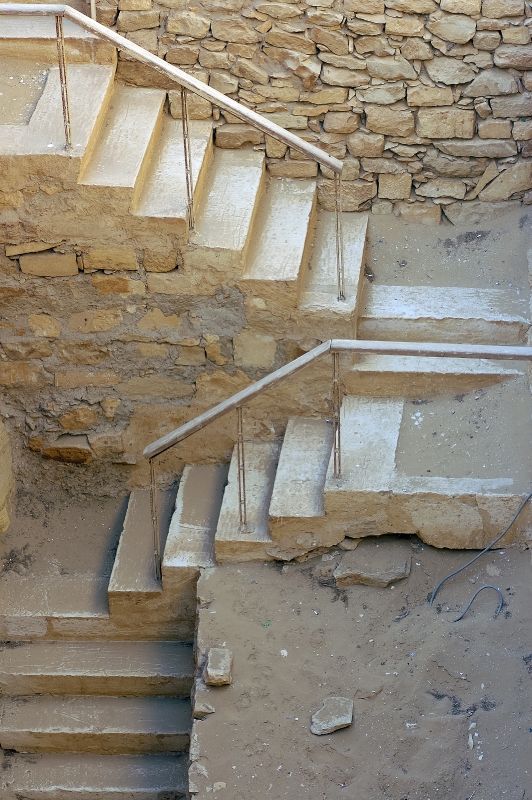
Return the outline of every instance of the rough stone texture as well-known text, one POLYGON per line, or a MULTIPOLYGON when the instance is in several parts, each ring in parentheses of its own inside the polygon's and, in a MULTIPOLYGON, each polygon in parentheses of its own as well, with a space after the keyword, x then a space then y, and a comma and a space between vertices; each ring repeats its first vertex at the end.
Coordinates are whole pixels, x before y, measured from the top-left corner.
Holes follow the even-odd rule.
POLYGON ((382 134, 407 137, 413 134, 415 129, 415 122, 414 117, 411 111, 402 111, 379 106, 368 106, 366 109, 366 125, 368 129, 373 132, 382 134))
POLYGON ((208 652, 203 675, 205 684, 211 686, 220 686, 232 683, 233 654, 228 648, 215 647, 211 647, 208 652))
POLYGON ((380 198, 396 200, 407 199, 410 197, 412 182, 412 176, 409 174, 394 175, 390 174, 381 174, 379 177, 379 189, 378 194, 380 198))
POLYGON ((84 465, 90 464, 93 458, 93 453, 86 436, 80 436, 64 435, 59 437, 54 444, 43 449, 43 456, 46 458, 73 464, 84 465))
POLYGON ((503 44, 494 51, 494 62, 496 66, 503 68, 512 68, 522 70, 528 70, 532 68, 532 45, 523 46, 508 44, 503 44))
POLYGON ((426 63, 426 68, 430 78, 437 83, 442 83, 448 85, 467 83, 473 80, 475 76, 474 70, 466 64, 456 59, 442 56, 426 63))
POLYGON ((525 93, 504 97, 494 97, 490 103, 494 117, 506 117, 514 118, 532 116, 532 94, 525 93))
POLYGON ((330 734, 337 730, 348 727, 352 724, 354 704, 352 700, 344 697, 329 697, 324 700, 321 708, 312 715, 310 729, 313 734, 318 735, 325 735, 330 734))
POLYGON ((476 31, 476 24, 471 18, 461 14, 446 14, 441 16, 437 15, 426 25, 430 32, 443 39, 458 44, 464 44, 472 39, 476 31))
POLYGON ((487 97, 517 93, 519 88, 514 76, 501 69, 493 68, 480 73, 465 90, 463 93, 465 97, 487 97))
MULTIPOLYGON (((377 186, 375 181, 370 182, 361 180, 354 181, 344 181, 342 184, 342 209, 345 211, 357 211, 377 194, 377 186)), ((318 183, 318 201, 325 210, 331 211, 335 211, 335 197, 334 182, 331 180, 323 180, 318 183)))
POLYGON ((383 135, 361 132, 352 135, 347 138, 347 147, 351 155, 359 157, 365 156, 370 157, 376 157, 381 156, 384 148, 385 139, 383 135))
POLYGON ((492 18, 497 18, 522 15, 524 12, 524 0, 483 0, 482 7, 482 13, 485 17, 492 18))
POLYGON ((385 587, 394 582, 409 577, 411 565, 411 554, 410 545, 391 536, 369 537, 363 540, 355 550, 344 555, 340 564, 334 573, 335 580, 338 587, 360 584, 371 586, 385 587))
POLYGON ((464 157, 506 158, 516 154, 517 150, 515 143, 513 142, 501 140, 484 140, 480 139, 461 140, 434 141, 436 148, 442 152, 453 156, 464 157))
POLYGON ((26 274, 47 277, 66 277, 78 274, 78 267, 75 253, 62 255, 58 253, 46 253, 27 255, 22 255, 19 260, 21 271, 26 274))
POLYGON ((407 91, 407 101, 409 106, 427 107, 436 106, 449 106, 453 105, 454 100, 451 87, 443 88, 433 87, 418 85, 420 86, 409 87, 407 91))
POLYGON ((519 161, 518 163, 510 167, 503 172, 484 189, 480 193, 479 197, 480 201, 491 202, 505 200, 509 199, 511 195, 532 188, 532 163, 527 161, 519 161))
POLYGON ((471 139, 474 135, 476 116, 474 111, 443 107, 445 108, 433 108, 419 109, 417 120, 417 134, 422 137, 431 138, 456 138, 471 139))

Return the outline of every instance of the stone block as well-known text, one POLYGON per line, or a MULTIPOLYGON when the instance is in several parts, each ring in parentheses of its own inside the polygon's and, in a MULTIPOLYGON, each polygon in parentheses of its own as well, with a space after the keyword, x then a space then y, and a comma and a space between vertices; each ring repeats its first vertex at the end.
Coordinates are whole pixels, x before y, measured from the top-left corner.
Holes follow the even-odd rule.
POLYGON ((225 51, 219 52, 214 52, 201 48, 199 51, 199 64, 206 69, 229 69, 234 62, 234 58, 231 57, 229 53, 225 51))
POLYGON ((393 212, 395 216, 404 221, 417 224, 423 224, 432 227, 436 227, 440 225, 441 221, 441 207, 438 205, 429 205, 426 203, 414 203, 400 202, 394 204, 393 212))
POLYGON ((349 30, 358 36, 377 36, 383 32, 383 24, 365 20, 358 17, 356 18, 347 20, 347 26, 349 30))
POLYGON ((38 340, 26 341, 2 342, 2 347, 5 354, 10 360, 23 361, 45 358, 51 356, 51 346, 48 341, 38 340))
POLYGON ((489 18, 497 18, 515 16, 519 16, 524 14, 524 0, 483 0, 482 5, 482 16, 489 18))
POLYGON ((337 730, 348 727, 352 724, 354 703, 351 699, 340 697, 329 697, 324 700, 321 708, 312 715, 310 729, 313 734, 318 735, 328 735, 337 730))
POLYGON ((500 35, 498 31, 477 31, 473 39, 473 46, 478 49, 484 51, 493 51, 500 45, 501 39, 500 35))
POLYGON ((412 174, 401 174, 397 175, 389 174, 381 174, 379 177, 379 198, 392 200, 409 199, 412 185, 412 174))
POLYGON ((152 6, 152 0, 118 0, 118 7, 120 11, 147 11, 151 10, 152 6))
POLYGON ((512 134, 513 138, 518 141, 527 141, 532 139, 532 120, 522 121, 520 120, 513 123, 512 134))
POLYGON ((338 68, 331 65, 324 65, 322 72, 322 82, 329 85, 336 86, 348 87, 352 88, 367 85, 370 80, 368 74, 362 71, 343 68, 338 68))
POLYGON ((447 197, 463 200, 466 193, 466 185, 461 181, 456 179, 444 178, 437 178, 439 179, 429 180, 425 183, 421 184, 416 190, 416 194, 421 197, 436 198, 447 197))
POLYGON ((488 202, 474 201, 457 202, 445 206, 445 216, 456 226, 484 225, 488 222, 499 217, 503 217, 517 210, 521 209, 521 200, 513 201, 488 202))
POLYGON ((187 10, 177 8, 170 11, 167 21, 167 32, 169 33, 192 37, 198 39, 205 37, 209 33, 210 23, 208 18, 187 10))
POLYGON ((302 160, 280 160, 282 161, 268 163, 268 172, 273 177, 300 178, 309 178, 316 177, 318 173, 318 165, 316 161, 302 160))
POLYGON ((508 95, 517 93, 519 89, 517 82, 513 76, 506 71, 499 68, 493 68, 481 72, 463 92, 463 95, 467 97, 490 97, 502 95, 508 95))
POLYGON ((293 18, 301 15, 301 10, 296 6, 281 2, 270 2, 266 3, 261 3, 256 6, 256 10, 260 13, 271 17, 275 19, 279 19, 283 20, 293 18))
POLYGON ((238 78, 227 71, 213 70, 209 77, 209 86, 223 94, 232 94, 238 91, 239 83, 238 78))
POLYGON ((146 288, 142 280, 133 280, 124 276, 118 275, 104 275, 96 274, 92 276, 92 284, 96 289, 101 297, 110 294, 120 294, 124 296, 135 295, 141 295, 145 294, 146 288))
POLYGON ((33 242, 28 242, 15 245, 5 245, 5 255, 10 258, 29 253, 36 253, 52 249, 62 243, 60 241, 55 243, 33 242))
POLYGON ((119 326, 122 321, 122 314, 119 308, 109 308, 107 309, 89 310, 73 314, 70 318, 68 325, 71 330, 80 333, 88 333, 109 331, 119 326))
POLYGON ((7 508, 8 502, 14 487, 14 476, 12 466, 12 452, 9 438, 4 423, 0 419, 0 532, 4 532, 8 528, 10 520, 7 508))
POLYGON ((137 323, 137 328, 142 331, 150 331, 152 332, 166 327, 177 328, 181 325, 181 319, 176 314, 172 314, 165 316, 163 311, 159 307, 154 307, 147 312, 137 323))
POLYGON ((512 128, 511 121, 506 119, 498 119, 488 118, 478 122, 478 134, 481 139, 500 139, 511 138, 512 134, 512 128))
POLYGON ((364 172, 384 174, 401 174, 406 172, 406 166, 391 158, 370 158, 362 157, 361 162, 364 172))
POLYGON ((424 61, 433 59, 434 53, 429 43, 417 38, 408 38, 401 47, 401 55, 406 59, 410 61, 419 60, 424 61))
MULTIPOLYGON (((342 181, 342 208, 344 212, 353 211, 357 211, 369 201, 377 195, 377 186, 375 181, 355 180, 355 181, 342 181)), ((335 192, 333 180, 323 180, 318 183, 318 202, 324 210, 331 211, 335 211, 335 192)))
POLYGON ((61 417, 60 416, 59 423, 63 429, 69 431, 78 431, 87 429, 88 427, 96 425, 97 421, 97 414, 93 409, 87 406, 82 406, 68 412, 61 417))
POLYGON ((326 132, 342 134, 349 134, 358 129, 360 122, 360 115, 349 112, 337 112, 331 111, 326 113, 323 122, 323 127, 326 132))
POLYGON ((93 453, 88 441, 87 435, 70 435, 66 434, 61 436, 55 443, 44 448, 42 452, 43 457, 67 463, 78 464, 82 465, 89 464, 93 459, 93 453))
POLYGON ((167 345, 156 342, 137 342, 137 348, 141 356, 145 358, 158 358, 165 359, 168 355, 168 349, 167 345))
POLYGON ((266 153, 267 157, 272 158, 283 158, 287 150, 287 145, 274 138, 270 136, 266 135, 265 138, 266 149, 266 153))
POLYGON ((481 4, 482 0, 441 0, 440 5, 441 10, 451 13, 471 15, 479 15, 481 10, 481 4))
POLYGON ((261 131, 249 125, 242 123, 236 124, 225 124, 216 128, 216 146, 225 149, 231 149, 238 148, 248 143, 257 145, 262 142, 264 136, 261 131))
POLYGON ((434 82, 449 85, 468 83, 474 79, 476 74, 473 68, 458 59, 442 56, 427 62, 425 66, 430 77, 434 82))
POLYGON ((265 42, 268 44, 280 48, 284 48, 308 55, 314 55, 317 49, 315 43, 303 36, 296 33, 290 33, 277 29, 273 29, 266 35, 265 42))
POLYGON ((357 12, 367 14, 383 14, 385 6, 384 0, 344 0, 344 8, 346 12, 357 12))
POLYGON ((97 458, 115 458, 123 453, 124 447, 122 433, 93 433, 88 435, 88 440, 94 454, 97 458))
POLYGON ((490 103, 494 118, 510 118, 527 117, 532 116, 532 93, 523 93, 505 97, 495 97, 491 99, 490 103))
POLYGON ((77 261, 75 253, 63 254, 52 252, 45 252, 35 254, 21 255, 19 260, 20 268, 23 273, 35 276, 50 277, 65 277, 77 275, 78 271, 77 261))
POLYGON ((199 52, 200 52, 198 47, 187 45, 177 45, 175 46, 170 46, 165 56, 166 61, 171 64, 176 64, 182 66, 192 66, 197 63, 199 52))
POLYGON ((401 56, 393 57, 388 56, 382 57, 372 56, 367 59, 367 70, 372 77, 393 81, 398 80, 413 80, 417 78, 417 74, 412 66, 406 59, 401 56))
POLYGON ((399 83, 396 85, 392 84, 371 86, 357 91, 356 95, 357 99, 364 103, 383 105, 392 105, 405 97, 406 89, 399 83))
MULTIPOLYGON (((211 117, 212 113, 212 105, 209 101, 198 95, 189 92, 188 96, 187 105, 188 114, 190 119, 207 119, 211 117)), ((170 90, 168 94, 170 105, 170 110, 171 116, 175 119, 182 119, 182 114, 181 95, 180 91, 174 90, 170 90)))
POLYGON ((94 365, 100 363, 106 359, 109 355, 107 348, 91 340, 57 340, 55 344, 55 351, 57 356, 64 361, 68 363, 75 364, 94 365))
POLYGON ((417 136, 428 138, 453 138, 471 139, 474 135, 476 119, 475 111, 444 107, 445 108, 423 108, 419 110, 417 120, 417 136))
POLYGON ((348 46, 348 40, 346 36, 341 33, 335 31, 331 31, 318 27, 314 27, 309 32, 309 38, 316 43, 319 44, 325 45, 329 51, 337 55, 347 55, 349 51, 348 46))
POLYGON ((226 648, 211 647, 208 652, 203 674, 205 684, 212 686, 218 686, 232 684, 233 652, 226 648))
POLYGON ((120 11, 117 22, 117 32, 131 32, 159 27, 159 12, 154 10, 147 11, 120 11))
POLYGON ((313 92, 303 93, 301 96, 301 101, 317 105, 324 105, 343 104, 347 100, 348 92, 347 88, 337 87, 339 88, 331 88, 323 89, 313 92))
POLYGON ((39 386, 44 384, 44 375, 42 367, 23 362, 10 362, 0 361, 0 385, 8 388, 20 386, 39 386))
POLYGON ((49 315, 43 314, 33 314, 28 317, 28 323, 34 335, 42 337, 55 338, 59 336, 61 332, 61 325, 56 319, 49 315))
MULTIPOLYGON (((144 29, 126 33, 126 38, 135 44, 145 49, 154 54, 157 54, 158 48, 158 31, 155 29, 144 29)), ((137 62, 131 62, 136 66, 148 66, 146 65, 142 65, 137 62)))
POLYGON ((385 587, 394 582, 408 577, 411 569, 411 549, 407 544, 388 537, 368 537, 354 550, 344 555, 341 563, 335 571, 334 575, 337 587, 344 587, 354 585, 361 585, 385 587))
POLYGON ((217 39, 228 42, 247 44, 258 42, 261 37, 259 33, 247 23, 245 19, 236 17, 223 19, 213 19, 211 24, 212 36, 217 39))
POLYGON ((275 359, 277 344, 276 340, 270 336, 264 336, 243 330, 233 338, 234 352, 234 361, 238 366, 268 368, 273 366, 275 359))
POLYGON ((385 140, 383 135, 363 132, 357 132, 347 137, 347 148, 352 156, 361 157, 380 157, 383 152, 385 140))
POLYGON ((262 116, 266 119, 279 126, 288 129, 305 130, 307 126, 306 119, 300 116, 296 116, 286 112, 267 113, 263 112, 262 116))
POLYGON ((387 35, 396 36, 417 36, 422 37, 425 31, 422 19, 416 16, 406 15, 402 17, 386 17, 385 32, 387 35))
POLYGON ((404 137, 410 136, 415 133, 414 117, 411 111, 407 110, 398 110, 380 106, 366 106, 366 125, 367 129, 373 132, 388 135, 404 137))
POLYGON ((479 193, 479 200, 486 202, 495 202, 509 199, 513 194, 524 191, 532 187, 532 162, 526 161, 519 161, 504 171, 496 178, 484 189, 479 193))
POLYGON ((464 44, 472 39, 476 31, 476 22, 469 17, 462 14, 438 14, 428 22, 427 27, 429 31, 443 40, 458 44, 464 44))
POLYGON ((163 375, 151 374, 153 375, 140 376, 132 378, 122 384, 120 388, 121 395, 127 396, 132 399, 138 399, 154 397, 160 398, 173 399, 188 397, 194 394, 194 385, 179 378, 168 377, 163 375))
POLYGON ((137 259, 135 250, 131 247, 127 246, 107 246, 103 247, 92 248, 83 255, 84 268, 91 271, 106 270, 117 270, 136 271, 138 267, 137 259))
POLYGON ((115 23, 117 15, 117 8, 107 3, 96 3, 96 21, 108 27, 112 27, 115 23))
MULTIPOLYGON (((240 58, 232 68, 231 71, 234 75, 253 81, 254 84, 267 85, 269 82, 269 75, 264 69, 250 60, 240 58)), ((216 54, 220 56, 224 54, 216 54)))
POLYGON ((90 386, 115 386, 121 382, 121 378, 114 372, 107 370, 96 371, 84 370, 70 370, 55 373, 54 383, 57 388, 71 389, 80 388, 84 388, 90 386))
POLYGON ((407 102, 409 106, 427 107, 436 106, 448 106, 453 105, 454 101, 452 90, 450 87, 442 88, 419 85, 419 86, 408 87, 407 92, 407 102))
POLYGON ((434 141, 435 147, 442 152, 453 156, 479 158, 506 158, 516 154, 517 150, 515 142, 508 140, 483 140, 479 138, 475 138, 471 140, 460 140, 434 141))
POLYGON ((511 68, 519 70, 528 70, 532 69, 532 45, 521 45, 503 44, 494 51, 494 61, 495 65, 504 68, 511 68))
MULTIPOLYGON (((343 162, 343 167, 341 177, 341 181, 354 181, 358 179, 360 174, 360 163, 358 159, 351 158, 347 157, 343 162)), ((326 167, 322 165, 321 168, 322 175, 326 178, 333 180, 334 178, 334 173, 326 167)))
POLYGON ((180 346, 178 357, 174 362, 176 365, 189 366, 201 366, 205 364, 206 358, 205 350, 202 346, 180 346))
POLYGON ((439 9, 434 0, 385 0, 386 8, 397 10, 404 13, 429 14, 439 9))
POLYGON ((524 26, 513 27, 501 30, 503 43, 522 45, 526 45, 530 43, 530 31, 529 27, 522 25, 524 26))

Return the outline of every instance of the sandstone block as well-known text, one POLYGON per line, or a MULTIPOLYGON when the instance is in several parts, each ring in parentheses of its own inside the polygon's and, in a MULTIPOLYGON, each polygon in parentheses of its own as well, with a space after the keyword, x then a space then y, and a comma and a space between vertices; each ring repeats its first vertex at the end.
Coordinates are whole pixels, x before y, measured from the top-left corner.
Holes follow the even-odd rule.
POLYGON ((70 435, 66 434, 61 436, 54 444, 44 448, 42 452, 43 457, 67 463, 78 464, 89 464, 93 458, 93 454, 89 444, 87 436, 81 435, 70 435))
POLYGON ((379 177, 379 198, 392 200, 409 199, 412 185, 412 178, 411 174, 401 174, 397 175, 389 174, 381 174, 379 177))
POLYGON ((270 2, 268 3, 261 3, 255 8, 260 13, 265 14, 274 18, 283 20, 292 18, 300 15, 301 11, 298 7, 287 3, 275 2, 270 2))
POLYGON ((367 129, 373 132, 388 135, 406 137, 414 134, 415 129, 414 124, 414 117, 411 111, 404 111, 392 109, 381 106, 366 106, 366 125, 367 129))
POLYGON ((109 354, 107 348, 91 340, 57 340, 55 344, 55 351, 57 356, 64 361, 68 363, 77 364, 94 365, 100 363, 107 358, 109 354))
POLYGON ((407 90, 400 84, 396 85, 391 84, 382 86, 371 86, 365 89, 358 90, 356 94, 357 99, 365 103, 372 103, 382 105, 390 105, 404 98, 407 90))
POLYGON ((409 106, 427 107, 434 106, 448 106, 453 105, 454 101, 451 87, 442 88, 419 85, 419 86, 408 87, 407 92, 407 102, 409 106))
POLYGON ((372 157, 380 157, 383 151, 385 140, 383 135, 363 132, 357 132, 347 137, 347 148, 352 156, 363 157, 361 156, 372 157))
POLYGON ((513 123, 512 134, 513 138, 518 141, 527 141, 532 139, 532 120, 522 121, 520 120, 513 123))
POLYGON ((137 342, 137 348, 141 356, 147 358, 166 358, 168 354, 168 349, 167 345, 156 342, 137 342))
POLYGON ((83 370, 70 370, 55 373, 54 383, 56 387, 67 389, 82 388, 90 386, 113 386, 119 384, 121 380, 120 376, 113 372, 108 370, 97 371, 83 370))
POLYGON ((269 76, 266 71, 249 59, 239 59, 230 71, 235 75, 250 80, 261 85, 267 85, 269 81, 269 76))
POLYGON ((147 11, 120 11, 117 22, 117 31, 122 32, 131 32, 146 29, 155 28, 159 26, 159 12, 154 10, 147 11))
POLYGON ((199 52, 200 52, 198 47, 187 45, 170 46, 165 56, 165 60, 169 63, 184 66, 191 66, 197 63, 199 52))
POLYGON ((318 27, 313 27, 309 33, 309 38, 316 43, 324 45, 328 48, 328 50, 337 55, 347 55, 349 51, 347 37, 342 34, 335 31, 331 31, 318 27))
POLYGON ((175 314, 165 316, 163 311, 159 308, 156 307, 149 310, 137 323, 137 329, 144 331, 155 331, 165 327, 178 328, 181 322, 180 318, 175 314))
POLYGON ((0 386, 9 387, 7 388, 26 385, 38 386, 44 384, 44 376, 42 367, 33 365, 25 362, 10 362, 0 361, 0 386))
POLYGON ((152 0, 119 0, 118 7, 120 11, 144 11, 152 9, 152 0))
POLYGON ((433 0, 385 0, 386 7, 392 9, 405 13, 428 14, 432 13, 439 8, 433 0))
POLYGON ((301 64, 294 69, 294 74, 300 78, 304 89, 309 90, 313 88, 319 78, 321 71, 321 63, 314 55, 302 61, 301 64))
POLYGON ((235 336, 233 340, 234 350, 234 361, 238 366, 269 368, 273 365, 275 358, 277 344, 274 338, 270 336, 264 336, 244 330, 235 336))
POLYGON ((342 68, 338 68, 331 65, 324 65, 322 72, 322 82, 329 85, 347 87, 355 87, 367 85, 370 79, 367 73, 357 70, 353 70, 342 68))
POLYGON ((526 26, 519 26, 501 30, 503 43, 522 45, 526 45, 530 43, 530 29, 526 26))
POLYGON ((479 197, 480 201, 491 202, 505 200, 509 199, 511 195, 532 188, 532 162, 526 161, 520 161, 503 172, 484 189, 480 192, 479 197))
POLYGON ((500 35, 498 31, 477 31, 473 39, 473 46, 480 50, 493 51, 500 45, 501 39, 500 35))
POLYGON ((483 0, 482 7, 482 16, 490 18, 497 18, 515 16, 519 16, 524 14, 524 0, 483 0))
POLYGON ((347 88, 336 88, 323 89, 313 92, 303 93, 301 97, 302 102, 307 102, 316 105, 322 105, 343 104, 347 99, 348 92, 347 88))
POLYGON ((209 19, 198 14, 184 9, 174 9, 169 12, 167 23, 167 32, 195 38, 203 38, 208 34, 210 26, 209 19))
POLYGON ((317 49, 315 43, 301 35, 290 33, 280 30, 272 29, 265 38, 265 42, 275 47, 284 48, 309 55, 315 54, 317 49))
POLYGON ((494 51, 494 61, 495 65, 504 68, 512 68, 520 70, 528 70, 532 69, 532 45, 521 45, 503 44, 494 51))
MULTIPOLYGON (((375 181, 371 182, 360 180, 342 182, 342 207, 343 211, 357 211, 377 194, 377 186, 375 181)), ((324 210, 331 211, 335 211, 335 196, 334 181, 330 180, 323 180, 318 183, 318 202, 324 210)))
POLYGON ((35 340, 32 341, 3 342, 2 347, 6 355, 10 360, 25 361, 32 359, 39 359, 51 356, 51 347, 49 341, 35 340))
POLYGON ((287 150, 287 145, 272 137, 265 135, 266 153, 267 157, 272 158, 283 158, 287 150))
MULTIPOLYGON (((188 92, 187 106, 188 114, 190 119, 207 119, 211 117, 212 113, 212 106, 209 101, 196 94, 188 92)), ((168 92, 170 105, 170 112, 172 117, 176 119, 182 119, 182 113, 181 96, 180 91, 172 90, 168 92)))
POLYGON ((383 57, 372 56, 367 59, 367 70, 372 77, 381 78, 384 80, 411 80, 416 79, 417 75, 411 64, 402 56, 392 57, 387 56, 383 57))
POLYGON ((98 458, 113 458, 123 453, 124 447, 122 434, 118 433, 93 433, 88 435, 89 443, 94 454, 98 458))
POLYGON ((440 5, 441 10, 451 13, 474 15, 480 14, 482 0, 441 0, 440 5))
POLYGON ((399 202, 394 204, 393 210, 394 215, 406 222, 422 224, 432 227, 436 227, 440 225, 441 221, 441 207, 438 205, 429 205, 426 203, 415 203, 399 202))
POLYGON ((70 330, 81 333, 101 332, 111 330, 119 326, 122 321, 122 314, 119 308, 108 308, 110 309, 89 310, 73 314, 70 318, 68 323, 70 330))
POLYGON ((318 735, 325 735, 330 734, 337 730, 350 726, 352 724, 354 703, 350 699, 343 697, 329 697, 324 700, 321 708, 312 715, 310 729, 313 734, 318 735))
POLYGON ((84 254, 83 259, 85 269, 93 271, 102 270, 117 270, 136 271, 138 267, 137 259, 135 250, 131 247, 126 246, 108 247, 103 247, 93 248, 84 254))
POLYGON ((316 177, 318 173, 318 165, 315 161, 301 160, 283 160, 276 162, 268 162, 268 168, 269 174, 273 177, 300 178, 309 178, 316 177))
POLYGON ((509 118, 525 117, 532 116, 532 93, 523 93, 505 97, 493 97, 490 102, 494 118, 504 117, 509 118))
POLYGON ((97 422, 97 416, 95 411, 91 408, 87 406, 81 406, 66 413, 59 419, 59 423, 64 430, 73 431, 85 430, 87 428, 96 424, 97 422))
POLYGON ((496 161, 491 161, 476 185, 471 191, 467 193, 466 198, 468 200, 476 199, 484 187, 499 175, 496 161))
MULTIPOLYGON (((158 31, 155 29, 144 29, 131 32, 125 34, 126 38, 141 47, 154 54, 157 54, 158 46, 158 31)), ((147 65, 143 65, 138 62, 130 62, 131 66, 141 67, 147 65)), ((121 64, 125 63, 121 58, 121 64)))
POLYGON ((417 120, 417 132, 418 136, 429 138, 458 138, 469 139, 473 137, 475 129, 476 117, 474 110, 464 110, 457 108, 423 108, 419 110, 417 120))
POLYGON ((269 114, 263 113, 264 118, 283 128, 303 130, 307 127, 305 117, 293 115, 289 113, 281 112, 269 114))
POLYGON ((35 336, 54 338, 58 337, 61 332, 61 327, 58 321, 51 316, 43 314, 33 314, 28 317, 28 323, 32 331, 35 336))
POLYGON ((183 380, 162 375, 151 374, 153 375, 140 376, 130 379, 122 384, 120 390, 121 394, 132 399, 140 399, 153 397, 171 399, 184 397, 188 397, 194 394, 194 385, 183 380))
MULTIPOLYGON (((343 167, 341 177, 341 181, 354 181, 358 179, 360 174, 360 160, 347 157, 343 162, 343 167)), ((334 173, 326 167, 321 166, 321 171, 323 176, 331 180, 334 180, 334 173)))
POLYGON ((5 253, 7 257, 15 257, 23 254, 40 252, 52 249, 62 243, 60 241, 54 243, 34 242, 30 242, 14 245, 5 245, 5 253))
POLYGON ((445 216, 456 226, 485 225, 487 221, 501 217, 506 215, 521 208, 521 200, 516 201, 485 202, 477 201, 467 201, 463 202, 459 201, 445 206, 445 216))
POLYGON ((426 63, 426 68, 430 78, 437 83, 441 83, 448 85, 467 83, 471 81, 475 78, 475 72, 471 67, 458 59, 441 56, 426 63))
POLYGON ((433 59, 434 54, 430 44, 418 38, 410 38, 412 39, 407 39, 401 47, 401 55, 406 59, 410 61, 419 60, 424 61, 433 59))
POLYGON ((411 551, 408 545, 389 536, 384 537, 368 537, 355 550, 345 554, 340 565, 335 571, 336 586, 341 587, 359 584, 373 586, 385 587, 394 582, 408 577, 411 569, 411 551))
POLYGON ((362 166, 365 172, 372 172, 382 174, 401 174, 406 172, 406 167, 392 158, 362 158, 361 161, 362 166))
POLYGON ((226 685, 232 683, 233 656, 233 652, 226 648, 210 647, 208 653, 203 675, 204 681, 207 685, 216 686, 226 685))
POLYGON ((385 32, 386 34, 394 36, 417 36, 422 37, 425 31, 423 22, 418 16, 407 16, 409 15, 401 17, 386 17, 385 32))
POLYGON ((395 50, 389 45, 387 37, 383 36, 374 35, 372 36, 359 36, 359 38, 355 39, 355 49, 358 55, 363 56, 369 53, 373 53, 378 57, 386 57, 394 54, 395 50))
POLYGON ((480 73, 466 89, 463 93, 465 97, 488 97, 514 94, 518 92, 519 88, 515 78, 506 71, 498 68, 493 68, 480 73))
POLYGON ((439 179, 430 180, 422 184, 416 190, 416 194, 419 196, 432 198, 449 197, 457 199, 464 199, 466 192, 466 186, 462 181, 454 179, 438 178, 439 179))
POLYGON ((383 32, 383 24, 362 19, 359 17, 347 19, 347 26, 349 30, 358 36, 377 36, 383 32))
POLYGON ((326 112, 323 122, 323 127, 326 132, 342 134, 349 134, 358 129, 360 122, 360 115, 349 112, 333 112, 326 112))
POLYGON ((508 140, 483 140, 479 138, 465 141, 460 139, 434 142, 435 147, 442 152, 452 156, 480 158, 505 158, 517 154, 517 148, 514 141, 508 140))
POLYGON ((19 260, 21 271, 26 274, 37 276, 50 277, 64 277, 78 275, 78 270, 77 261, 75 253, 63 254, 51 252, 45 252, 36 254, 21 255, 19 260))
POLYGON ((500 139, 511 138, 512 134, 512 130, 511 121, 506 119, 498 119, 488 118, 478 122, 478 134, 481 139, 500 139))
POLYGON ((459 44, 464 44, 472 39, 476 31, 476 23, 469 17, 462 14, 444 14, 441 16, 435 15, 436 18, 432 18, 427 25, 428 30, 435 35, 447 41, 459 44))
POLYGON ((219 52, 214 52, 201 48, 199 51, 199 64, 206 69, 229 69, 234 61, 231 61, 230 55, 227 51, 219 52))
POLYGON ((384 0, 344 0, 344 7, 346 12, 358 12, 368 14, 383 14, 385 6, 384 0))
POLYGON ((239 84, 238 78, 227 71, 215 70, 210 72, 209 81, 209 85, 214 89, 224 94, 233 94, 238 90, 239 84))
POLYGON ((113 6, 106 3, 96 3, 96 21, 108 27, 112 27, 115 23, 117 14, 117 9, 113 6))
POLYGON ((255 144, 260 144, 263 139, 263 133, 250 125, 240 123, 238 124, 225 124, 216 128, 216 145, 221 148, 226 149, 231 149, 238 148, 248 143, 255 144))
POLYGON ((97 289, 99 296, 104 296, 108 294, 120 294, 125 296, 132 295, 141 295, 145 294, 146 288, 143 281, 131 279, 123 276, 115 275, 103 275, 97 274, 92 276, 92 285, 97 289))
POLYGON ((178 357, 174 362, 176 365, 191 366, 200 366, 205 364, 206 358, 205 349, 200 346, 194 345, 192 346, 180 346, 178 357))

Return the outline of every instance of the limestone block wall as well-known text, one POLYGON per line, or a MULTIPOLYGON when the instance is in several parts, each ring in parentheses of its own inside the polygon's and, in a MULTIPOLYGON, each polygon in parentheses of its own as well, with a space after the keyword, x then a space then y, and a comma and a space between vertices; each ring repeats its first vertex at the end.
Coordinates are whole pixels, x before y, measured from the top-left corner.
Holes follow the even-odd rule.
MULTIPOLYGON (((532 202, 532 51, 530 42, 531 0, 264 0, 105 0, 98 5, 99 19, 140 45, 188 71, 215 88, 314 143, 345 162, 344 209, 353 211, 371 207, 374 213, 393 213, 406 219, 439 224, 442 211, 453 224, 466 223, 498 209, 501 202, 532 202)), ((272 140, 265 141, 256 131, 215 110, 218 147, 238 147, 248 143, 265 147, 270 175, 305 177, 319 175, 319 200, 326 209, 332 206, 331 174, 272 140)), ((141 64, 121 58, 118 73, 129 82, 172 87, 141 64)), ((200 99, 191 103, 193 117, 209 117, 211 105, 200 99)), ((180 106, 170 93, 172 114, 179 115, 180 106)))

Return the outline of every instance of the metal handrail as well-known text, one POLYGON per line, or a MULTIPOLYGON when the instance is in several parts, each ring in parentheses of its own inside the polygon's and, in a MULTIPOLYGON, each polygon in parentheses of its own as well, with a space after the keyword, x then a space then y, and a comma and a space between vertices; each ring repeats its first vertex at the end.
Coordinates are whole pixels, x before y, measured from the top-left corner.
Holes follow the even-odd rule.
POLYGON ((326 355, 344 352, 356 354, 372 354, 426 357, 474 358, 500 360, 532 360, 532 347, 517 346, 464 345, 448 343, 393 342, 361 340, 333 340, 324 343, 218 404, 197 417, 148 445, 143 452, 144 458, 151 459, 233 410, 238 408, 326 355))
POLYGON ((17 16, 58 16, 67 18, 98 38, 106 40, 162 74, 174 80, 181 86, 274 138, 323 165, 338 175, 342 173, 343 162, 315 146, 306 142, 299 137, 205 84, 177 67, 152 54, 143 48, 69 6, 53 4, 28 4, 0 3, 0 15, 17 16))

